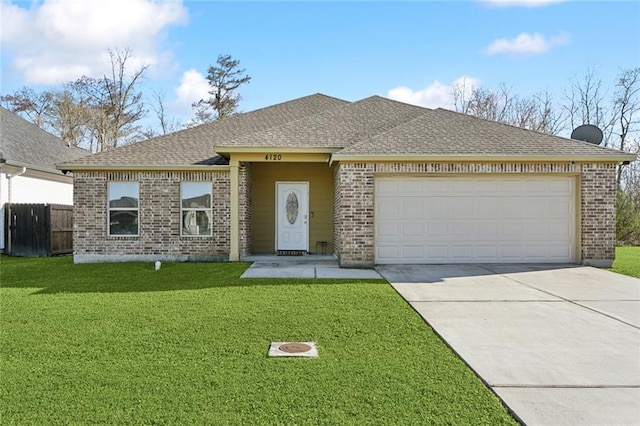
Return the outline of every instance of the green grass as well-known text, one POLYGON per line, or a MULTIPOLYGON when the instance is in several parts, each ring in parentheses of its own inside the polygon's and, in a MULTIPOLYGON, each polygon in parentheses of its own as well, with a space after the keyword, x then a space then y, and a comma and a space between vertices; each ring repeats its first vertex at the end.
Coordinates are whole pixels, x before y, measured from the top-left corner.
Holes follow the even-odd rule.
POLYGON ((5 424, 484 424, 515 424, 499 401, 385 281, 238 279, 248 264, 164 264, 159 272, 150 264, 73 265, 71 258, 0 258, 0 423, 5 424), (320 357, 316 359, 267 358, 268 343, 283 340, 317 341, 320 357))
POLYGON ((640 247, 626 246, 621 247, 616 247, 616 256, 611 270, 618 273, 635 277, 640 278, 640 247))

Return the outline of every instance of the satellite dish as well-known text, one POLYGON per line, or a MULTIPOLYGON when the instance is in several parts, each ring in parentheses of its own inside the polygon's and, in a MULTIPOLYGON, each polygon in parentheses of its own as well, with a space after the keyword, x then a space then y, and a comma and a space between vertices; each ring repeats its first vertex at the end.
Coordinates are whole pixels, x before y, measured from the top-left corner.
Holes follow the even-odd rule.
POLYGON ((597 145, 601 143, 603 139, 603 133, 597 126, 593 125, 585 124, 587 125, 582 125, 574 129, 570 137, 576 140, 585 141, 589 143, 597 145))

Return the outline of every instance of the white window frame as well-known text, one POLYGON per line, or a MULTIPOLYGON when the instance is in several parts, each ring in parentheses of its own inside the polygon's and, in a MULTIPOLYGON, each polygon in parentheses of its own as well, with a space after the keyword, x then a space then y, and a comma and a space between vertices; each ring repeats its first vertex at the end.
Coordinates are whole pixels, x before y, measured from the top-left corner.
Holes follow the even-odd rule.
POLYGON ((213 197, 212 182, 181 182, 180 187, 180 235, 184 237, 192 237, 209 238, 213 236, 213 223, 212 219, 213 215, 213 197), (208 187, 210 204, 209 208, 197 207, 183 207, 183 195, 185 191, 184 188, 187 185, 200 185, 208 187), (209 231, 208 234, 192 233, 186 233, 183 221, 184 213, 187 212, 192 212, 196 213, 199 212, 204 212, 208 219, 208 227, 209 231))
POLYGON ((111 237, 139 237, 140 233, 140 186, 139 182, 108 181, 107 186, 107 235, 111 237), (122 184, 135 185, 137 189, 137 201, 138 199, 137 207, 111 207, 110 204, 111 198, 112 184, 122 184), (130 211, 136 213, 137 227, 137 234, 111 234, 111 211, 130 211))

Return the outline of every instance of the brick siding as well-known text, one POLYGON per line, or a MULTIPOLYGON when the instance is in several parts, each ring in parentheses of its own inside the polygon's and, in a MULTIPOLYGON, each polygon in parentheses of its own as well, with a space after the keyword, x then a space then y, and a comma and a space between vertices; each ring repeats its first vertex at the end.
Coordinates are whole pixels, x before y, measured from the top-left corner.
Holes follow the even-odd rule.
MULTIPOLYGON (((119 256, 126 260, 153 256, 169 260, 227 260, 230 249, 230 177, 227 171, 202 172, 78 172, 74 174, 74 251, 76 258, 98 260, 102 256, 114 261, 119 256), (209 237, 180 236, 180 182, 211 182, 213 197, 213 235, 209 237), (138 182, 140 186, 139 236, 107 236, 107 183, 111 181, 138 182)), ((374 262, 374 177, 378 174, 390 175, 397 174, 485 174, 518 173, 545 174, 573 174, 579 177, 581 218, 580 229, 581 255, 583 263, 605 266, 614 258, 615 236, 615 203, 616 199, 615 164, 527 163, 386 163, 346 162, 336 165, 334 179, 334 251, 343 267, 372 267, 374 262)), ((251 164, 242 162, 239 167, 239 211, 240 255, 251 254, 251 164)))
POLYGON ((581 234, 581 250, 583 263, 598 266, 610 266, 608 261, 614 259, 615 253, 616 231, 616 166, 609 164, 587 164, 582 166, 581 183, 581 209, 582 213, 581 234))
POLYGON ((227 260, 230 249, 230 178, 228 172, 213 172, 74 172, 74 253, 76 261, 125 260, 142 260, 153 256, 161 260, 227 260), (181 236, 180 182, 211 182, 213 199, 212 237, 195 236, 181 236), (107 236, 107 182, 139 182, 139 236, 107 236))
POLYGON ((574 174, 580 177, 580 202, 581 216, 580 233, 582 263, 606 267, 614 259, 615 237, 615 205, 616 199, 615 172, 616 168, 615 164, 576 164, 568 163, 340 163, 336 169, 335 178, 334 222, 335 232, 336 254, 342 266, 351 267, 372 267, 374 262, 374 175, 379 174, 482 174, 520 173, 543 174, 574 174))
POLYGON ((252 220, 251 197, 252 190, 251 183, 251 163, 241 162, 238 169, 239 177, 239 244, 240 256, 244 256, 252 253, 252 220))

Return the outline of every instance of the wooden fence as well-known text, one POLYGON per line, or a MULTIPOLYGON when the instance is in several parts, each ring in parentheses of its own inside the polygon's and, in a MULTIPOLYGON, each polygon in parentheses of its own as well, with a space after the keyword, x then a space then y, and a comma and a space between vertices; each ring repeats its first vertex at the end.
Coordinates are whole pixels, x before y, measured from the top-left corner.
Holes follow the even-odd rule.
POLYGON ((5 209, 6 214, 5 231, 5 250, 8 254, 18 256, 49 256, 72 253, 73 249, 73 206, 48 204, 6 204, 5 209))

